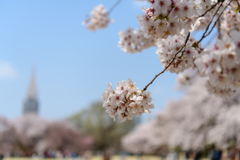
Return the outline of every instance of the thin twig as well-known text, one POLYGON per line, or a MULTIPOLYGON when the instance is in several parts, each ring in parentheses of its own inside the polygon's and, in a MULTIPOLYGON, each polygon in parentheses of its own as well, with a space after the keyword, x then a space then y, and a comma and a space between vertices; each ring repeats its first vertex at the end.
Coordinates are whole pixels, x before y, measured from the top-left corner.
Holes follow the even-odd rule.
POLYGON ((150 83, 146 85, 144 89, 142 90, 145 91, 146 91, 149 86, 154 82, 156 78, 165 72, 172 64, 176 58, 179 53, 182 52, 183 48, 185 48, 186 45, 188 41, 190 36, 190 32, 189 32, 185 40, 185 42, 183 46, 176 52, 173 58, 169 64, 165 67, 163 71, 162 71, 154 77, 150 83))
POLYGON ((119 0, 109 9, 108 14, 109 16, 111 13, 118 5, 122 0, 119 0))
POLYGON ((198 17, 203 17, 204 16, 215 7, 221 2, 219 1, 216 3, 207 10, 201 15, 198 17))
POLYGON ((220 19, 220 17, 221 17, 223 13, 226 9, 231 3, 233 0, 229 0, 231 1, 228 3, 220 14, 218 18, 215 22, 213 27, 211 29, 208 34, 204 35, 207 36, 212 32, 215 27, 217 23, 220 19))
MULTIPOLYGON (((214 25, 208 33, 208 30, 209 28, 214 19, 214 18, 221 7, 224 1, 218 1, 218 3, 213 6, 210 8, 212 9, 218 4, 219 4, 219 2, 221 2, 221 3, 217 10, 214 14, 212 19, 208 25, 204 33, 203 34, 202 38, 197 42, 196 42, 194 46, 198 46, 199 43, 211 33, 214 27, 215 27, 221 16, 225 10, 231 3, 234 0, 230 0, 230 2, 228 3, 220 14, 216 21, 215 21, 214 25)), ((146 91, 149 86, 155 81, 157 77, 164 73, 172 64, 175 60, 178 54, 185 48, 190 36, 190 32, 189 32, 185 40, 185 41, 184 45, 180 48, 181 49, 177 51, 174 56, 170 63, 165 67, 163 71, 162 71, 154 77, 150 83, 146 85, 144 89, 142 90, 145 91, 146 91)), ((207 12, 211 11, 209 10, 207 11, 202 15, 204 16, 207 12)))
POLYGON ((214 18, 221 7, 221 6, 223 3, 222 1, 221 3, 216 11, 213 16, 206 29, 201 38, 198 42, 196 42, 195 46, 199 46, 197 45, 205 38, 210 26, 212 23, 214 19, 214 18))

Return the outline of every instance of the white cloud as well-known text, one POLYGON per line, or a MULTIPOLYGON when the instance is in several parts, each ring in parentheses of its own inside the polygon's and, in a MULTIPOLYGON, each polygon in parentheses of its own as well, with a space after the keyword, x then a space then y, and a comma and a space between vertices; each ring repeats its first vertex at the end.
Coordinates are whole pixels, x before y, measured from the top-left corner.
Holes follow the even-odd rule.
POLYGON ((14 67, 9 63, 5 62, 0 62, 0 79, 14 79, 18 77, 18 74, 14 67))
POLYGON ((133 3, 134 7, 138 8, 142 8, 143 7, 148 8, 150 5, 150 3, 146 1, 142 0, 133 0, 133 3))

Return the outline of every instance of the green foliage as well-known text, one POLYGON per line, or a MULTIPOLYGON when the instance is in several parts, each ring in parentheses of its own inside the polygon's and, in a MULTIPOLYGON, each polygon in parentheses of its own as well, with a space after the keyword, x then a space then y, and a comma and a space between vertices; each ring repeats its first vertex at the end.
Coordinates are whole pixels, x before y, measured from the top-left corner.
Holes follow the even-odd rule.
POLYGON ((71 124, 75 126, 81 130, 81 132, 87 135, 93 136, 95 141, 94 148, 94 150, 100 151, 104 151, 111 148, 111 149, 115 149, 115 151, 119 151, 120 150, 121 142, 121 137, 123 136, 133 129, 138 120, 139 119, 128 120, 123 123, 119 123, 121 122, 117 120, 115 121, 105 112, 105 108, 102 107, 102 102, 98 102, 93 104, 86 109, 70 117, 68 120, 71 124))

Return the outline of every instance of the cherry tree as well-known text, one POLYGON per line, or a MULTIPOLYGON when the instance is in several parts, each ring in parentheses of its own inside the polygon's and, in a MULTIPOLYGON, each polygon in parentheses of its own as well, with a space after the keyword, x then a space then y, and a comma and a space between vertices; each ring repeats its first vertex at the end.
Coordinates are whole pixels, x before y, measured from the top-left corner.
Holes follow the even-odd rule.
MULTIPOLYGON (((240 89, 240 66, 239 62, 240 54, 240 13, 240 4, 239 0, 211 0, 207 1, 203 0, 148 0, 150 8, 143 8, 143 14, 137 16, 137 20, 140 25, 140 29, 134 29, 130 27, 124 31, 119 32, 120 41, 119 46, 124 52, 131 53, 136 53, 152 46, 157 46, 156 53, 164 69, 153 78, 142 90, 137 87, 135 83, 130 80, 126 81, 124 80, 118 83, 115 90, 110 83, 107 89, 102 93, 103 106, 112 118, 118 117, 122 122, 128 119, 132 119, 132 116, 140 116, 145 112, 150 113, 150 109, 154 108, 150 92, 146 90, 158 77, 166 71, 179 74, 188 69, 194 69, 198 75, 205 77, 205 87, 209 93, 221 97, 232 97, 240 89), (203 47, 202 43, 215 29, 219 32, 215 42, 214 47, 203 47), (193 32, 199 32, 202 36, 197 39, 193 36, 193 32)), ((108 11, 103 5, 95 7, 90 16, 84 23, 89 30, 96 31, 97 29, 106 28, 111 21, 110 14, 121 1, 119 0, 108 11)))
POLYGON ((2 117, 0 119, 1 127, 0 136, 1 146, 5 149, 1 149, 6 153, 15 153, 20 154, 24 156, 31 156, 34 151, 34 146, 43 135, 44 131, 43 133, 41 126, 45 126, 42 119, 34 117, 36 116, 34 115, 27 115, 22 117, 21 117, 14 120, 10 120, 2 117))
POLYGON ((14 145, 13 147, 12 143, 14 141, 14 137, 11 135, 15 135, 15 131, 12 124, 8 119, 4 117, 0 117, 0 145, 1 143, 0 148, 0 150, 4 153, 9 153, 14 149, 14 145))
POLYGON ((38 139, 42 137, 46 131, 48 126, 48 121, 42 118, 37 115, 33 114, 26 114, 14 120, 14 126, 16 129, 18 133, 22 133, 27 136, 33 139, 38 139))
POLYGON ((67 122, 59 121, 47 120, 40 117, 35 114, 27 114, 15 119, 11 120, 4 117, 0 117, 0 150, 5 153, 12 154, 12 153, 24 156, 32 156, 33 153, 43 154, 46 151, 50 150, 63 152, 65 151, 69 151, 77 153, 81 153, 92 148, 94 140, 91 136, 84 136, 80 133, 78 129, 71 127, 67 122))
POLYGON ((27 156, 31 156, 35 151, 36 153, 36 146, 45 135, 46 130, 47 132, 48 124, 49 122, 46 120, 34 114, 27 114, 13 120, 13 124, 16 134, 12 136, 15 137, 15 143, 14 141, 13 145, 17 146, 18 150, 20 151, 22 155, 27 156))
POLYGON ((53 121, 51 122, 50 122, 47 128, 46 132, 44 136, 39 142, 36 147, 36 149, 39 153, 43 153, 43 152, 48 150, 61 151, 62 153, 65 151, 72 151, 76 153, 81 153, 91 148, 93 143, 93 138, 88 136, 84 136, 76 129, 68 125, 67 123, 59 121, 53 121))
POLYGON ((136 154, 140 153, 151 154, 165 152, 168 150, 166 146, 162 145, 158 142, 158 144, 154 143, 157 141, 151 141, 150 137, 151 137, 155 134, 156 130, 154 128, 156 125, 157 121, 153 120, 152 120, 148 122, 137 126, 133 131, 122 138, 122 145, 123 149, 129 152, 136 154))
POLYGON ((240 98, 239 100, 240 91, 230 98, 224 99, 213 95, 209 95, 207 91, 203 89, 204 85, 204 78, 197 76, 196 71, 192 70, 188 70, 187 72, 181 73, 178 77, 178 87, 186 91, 183 97, 177 100, 170 100, 165 107, 157 116, 154 120, 141 125, 134 131, 128 135, 122 140, 124 148, 130 152, 134 152, 131 146, 135 145, 134 150, 142 150, 143 152, 150 153, 147 149, 151 149, 153 153, 164 148, 168 145, 168 149, 172 149, 179 147, 185 151, 193 150, 195 151, 199 151, 203 149, 208 145, 214 144, 217 148, 225 149, 233 144, 240 144, 240 123, 239 119, 240 109, 240 98))

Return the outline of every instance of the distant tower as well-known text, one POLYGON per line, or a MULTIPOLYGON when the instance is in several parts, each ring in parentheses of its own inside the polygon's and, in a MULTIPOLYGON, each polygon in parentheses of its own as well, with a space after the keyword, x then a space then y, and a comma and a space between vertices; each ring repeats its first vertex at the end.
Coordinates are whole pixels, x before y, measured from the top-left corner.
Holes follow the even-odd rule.
POLYGON ((26 98, 24 102, 23 109, 23 114, 33 113, 34 114, 38 114, 38 106, 39 106, 37 98, 37 93, 36 89, 35 76, 34 71, 32 71, 31 79, 30 82, 29 87, 28 89, 26 98))

